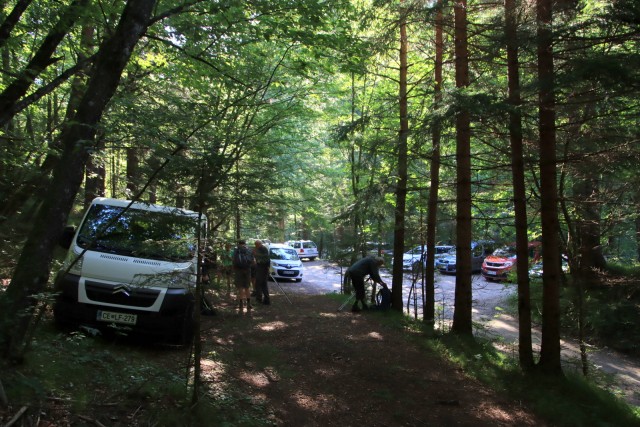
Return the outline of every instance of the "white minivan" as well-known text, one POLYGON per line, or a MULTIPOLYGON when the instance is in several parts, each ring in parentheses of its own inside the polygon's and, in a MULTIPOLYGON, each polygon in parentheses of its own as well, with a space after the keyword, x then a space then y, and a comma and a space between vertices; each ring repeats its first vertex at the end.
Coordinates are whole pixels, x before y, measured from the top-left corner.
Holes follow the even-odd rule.
POLYGON ((207 219, 190 210, 105 198, 96 198, 86 212, 79 226, 67 228, 69 238, 64 246, 68 246, 68 254, 55 280, 56 299, 54 305, 55 320, 60 325, 85 326, 104 331, 113 330, 126 334, 136 332, 157 337, 163 340, 185 345, 191 338, 195 305, 195 288, 197 273, 197 249, 198 234, 203 240, 207 219))
POLYGON ((298 282, 302 282, 303 272, 303 265, 295 249, 288 245, 282 244, 269 244, 270 266, 269 273, 271 278, 275 280, 282 279, 289 279, 298 282))
POLYGON ((315 260, 319 255, 318 250, 316 245, 313 241, 307 240, 300 240, 296 241, 289 241, 285 243, 294 248, 297 252, 300 259, 308 259, 311 261, 315 260))

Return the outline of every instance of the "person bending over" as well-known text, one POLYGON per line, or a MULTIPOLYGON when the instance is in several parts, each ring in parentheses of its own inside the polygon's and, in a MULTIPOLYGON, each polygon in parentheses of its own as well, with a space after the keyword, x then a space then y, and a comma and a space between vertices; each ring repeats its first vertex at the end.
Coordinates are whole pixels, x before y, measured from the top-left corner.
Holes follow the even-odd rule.
POLYGON ((358 302, 360 301, 363 309, 369 308, 365 302, 365 286, 364 281, 366 276, 368 276, 375 282, 387 289, 387 284, 380 278, 379 269, 384 263, 384 259, 380 257, 367 256, 357 261, 347 270, 347 274, 349 275, 356 294, 356 298, 352 308, 352 312, 358 312, 361 310, 358 306, 358 302))

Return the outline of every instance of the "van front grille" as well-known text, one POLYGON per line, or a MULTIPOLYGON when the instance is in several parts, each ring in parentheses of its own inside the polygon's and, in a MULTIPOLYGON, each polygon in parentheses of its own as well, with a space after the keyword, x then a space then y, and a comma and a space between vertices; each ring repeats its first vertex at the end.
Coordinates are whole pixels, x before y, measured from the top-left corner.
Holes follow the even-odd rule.
POLYGON ((86 294, 90 300, 99 303, 105 303, 122 305, 136 307, 150 307, 155 303, 160 293, 160 291, 154 289, 144 288, 128 285, 115 285, 92 281, 86 281, 85 286, 86 294))

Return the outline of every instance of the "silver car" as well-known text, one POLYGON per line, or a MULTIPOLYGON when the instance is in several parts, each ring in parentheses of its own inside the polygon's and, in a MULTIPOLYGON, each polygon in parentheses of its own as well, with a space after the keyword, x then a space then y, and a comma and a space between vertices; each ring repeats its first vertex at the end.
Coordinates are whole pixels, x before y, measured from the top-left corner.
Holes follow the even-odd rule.
MULTIPOLYGON (((471 247, 472 257, 471 261, 472 273, 477 273, 481 271, 483 260, 492 251, 492 247, 486 244, 479 242, 473 242, 471 247)), ((444 274, 456 274, 457 270, 457 265, 456 250, 454 247, 446 256, 436 260, 435 266, 437 270, 444 274)))

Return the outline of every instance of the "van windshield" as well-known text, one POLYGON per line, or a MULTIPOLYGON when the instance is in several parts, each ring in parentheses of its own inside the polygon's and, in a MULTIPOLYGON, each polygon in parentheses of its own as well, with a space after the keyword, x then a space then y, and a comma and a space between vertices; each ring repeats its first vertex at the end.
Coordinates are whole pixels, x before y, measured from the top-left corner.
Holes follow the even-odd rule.
POLYGON ((130 256, 141 258, 172 261, 187 261, 193 258, 197 242, 197 218, 192 215, 188 215, 179 210, 163 212, 151 211, 130 208, 126 213, 124 207, 96 204, 91 207, 78 234, 77 244, 84 249, 130 256))

